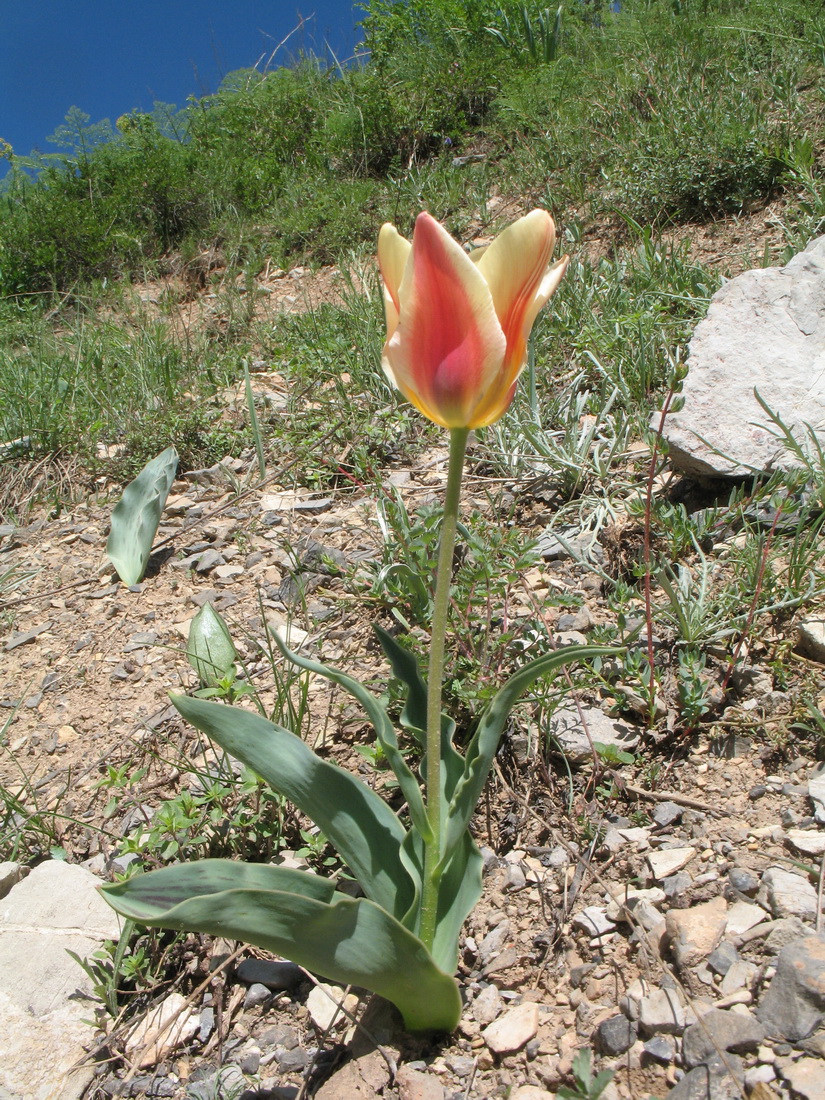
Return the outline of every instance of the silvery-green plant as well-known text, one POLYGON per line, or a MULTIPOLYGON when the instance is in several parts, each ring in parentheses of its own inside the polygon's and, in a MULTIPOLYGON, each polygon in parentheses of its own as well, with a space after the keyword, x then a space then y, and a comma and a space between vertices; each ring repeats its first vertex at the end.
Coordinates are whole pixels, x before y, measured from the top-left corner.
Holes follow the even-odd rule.
POLYGON ((251 769, 311 819, 338 852, 364 893, 355 898, 314 874, 269 865, 210 859, 169 867, 103 888, 108 901, 122 914, 137 923, 232 937, 280 954, 327 978, 376 992, 396 1004, 410 1030, 453 1030, 460 1018, 461 1000, 454 977, 461 926, 480 896, 482 859, 469 827, 511 712, 518 699, 538 680, 570 662, 614 653, 603 646, 572 647, 542 655, 519 669, 492 697, 462 755, 454 744, 455 723, 442 711, 445 642, 464 455, 470 430, 496 421, 509 407, 526 355, 526 343, 533 321, 563 275, 566 259, 550 265, 556 235, 549 214, 536 210, 503 233, 474 260, 427 214, 420 215, 412 244, 386 225, 378 242, 388 331, 382 363, 389 377, 426 416, 450 430, 450 453, 433 602, 429 665, 425 680, 414 656, 382 629, 375 632, 406 698, 399 722, 417 745, 421 760, 419 775, 408 764, 386 709, 361 683, 342 672, 291 651, 275 636, 279 648, 294 666, 328 680, 350 694, 368 716, 384 758, 394 773, 409 817, 403 821, 379 795, 346 770, 319 757, 292 731, 249 711, 197 698, 172 697, 181 715, 251 769))
POLYGON ((162 511, 172 485, 178 465, 178 454, 174 447, 169 447, 149 462, 126 488, 112 513, 110 534, 107 543, 107 554, 122 581, 129 586, 137 584, 144 576, 162 511))

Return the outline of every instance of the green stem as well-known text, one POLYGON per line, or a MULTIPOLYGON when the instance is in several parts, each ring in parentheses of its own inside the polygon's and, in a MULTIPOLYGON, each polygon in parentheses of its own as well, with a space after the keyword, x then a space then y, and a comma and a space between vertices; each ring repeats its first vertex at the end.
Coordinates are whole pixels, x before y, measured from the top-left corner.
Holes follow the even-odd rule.
POLYGON ((427 709, 425 799, 432 837, 425 845, 421 911, 420 939, 430 950, 433 945, 437 920, 438 898, 438 878, 436 871, 441 855, 442 807, 441 772, 441 718, 445 644, 452 573, 452 563, 457 531, 458 511, 464 459, 469 432, 466 428, 451 429, 448 475, 441 530, 432 623, 427 689, 427 709))

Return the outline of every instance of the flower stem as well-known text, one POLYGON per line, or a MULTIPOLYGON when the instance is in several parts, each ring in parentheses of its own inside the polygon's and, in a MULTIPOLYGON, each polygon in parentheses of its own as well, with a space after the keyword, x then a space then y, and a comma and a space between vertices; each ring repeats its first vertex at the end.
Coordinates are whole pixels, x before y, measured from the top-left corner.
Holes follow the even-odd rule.
POLYGON ((441 726, 445 641, 448 617, 453 555, 455 545, 462 474, 469 429, 455 427, 451 430, 448 475, 441 529, 432 622, 427 689, 427 708, 425 798, 432 839, 425 845, 422 893, 420 937, 428 949, 432 948, 436 929, 438 902, 438 877, 436 870, 441 857, 442 806, 441 773, 441 726))

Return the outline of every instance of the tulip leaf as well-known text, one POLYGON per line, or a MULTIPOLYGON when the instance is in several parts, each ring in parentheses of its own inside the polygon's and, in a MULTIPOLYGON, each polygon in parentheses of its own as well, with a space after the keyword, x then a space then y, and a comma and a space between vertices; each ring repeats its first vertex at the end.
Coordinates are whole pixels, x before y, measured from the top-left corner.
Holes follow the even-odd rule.
POLYGON ((615 655, 622 651, 610 647, 581 645, 564 647, 535 659, 522 667, 500 688, 487 707, 467 748, 463 776, 453 794, 448 811, 447 831, 443 851, 448 853, 458 844, 467 829, 486 782, 506 722, 519 697, 539 678, 575 661, 615 655))
POLYGON ((482 874, 483 860, 478 847, 469 832, 465 831, 459 843, 447 854, 439 871, 440 876, 439 885, 437 920, 432 952, 434 958, 441 968, 451 973, 455 971, 458 960, 458 944, 461 928, 482 894, 482 874))
POLYGON ((289 651, 279 636, 273 633, 275 641, 286 658, 299 667, 319 675, 341 686, 360 703, 373 725, 377 739, 391 768, 395 774, 415 828, 425 837, 431 837, 431 830, 418 780, 407 764, 399 748, 396 731, 383 706, 360 682, 337 670, 289 651))
MULTIPOLYGON (((400 717, 401 724, 410 730, 424 750, 426 739, 424 731, 426 726, 427 692, 416 657, 397 643, 394 638, 377 625, 374 630, 396 676, 407 688, 405 706, 400 717)), ((446 806, 451 799, 455 788, 464 773, 464 757, 454 748, 453 739, 456 727, 455 723, 447 714, 442 715, 441 744, 442 797, 446 806)), ((426 752, 421 765, 422 774, 426 766, 426 752)))
POLYGON ((400 847, 407 833, 390 808, 379 796, 349 772, 321 759, 296 735, 256 714, 239 708, 173 694, 172 702, 184 718, 249 767, 311 818, 334 846, 353 873, 367 896, 399 919, 408 911, 414 899, 416 887, 400 857, 400 847))
POLYGON ((280 955, 335 982, 355 985, 375 992, 397 1005, 409 1030, 453 1031, 461 1015, 461 1000, 455 980, 439 968, 421 941, 379 906, 366 899, 353 899, 335 891, 331 884, 308 874, 262 865, 248 865, 226 860, 206 860, 167 868, 102 887, 106 899, 120 914, 143 924, 171 929, 193 931, 241 940, 280 955))
POLYGON ((174 447, 170 447, 150 461, 124 491, 112 514, 110 534, 107 543, 107 555, 124 583, 129 586, 136 584, 143 578, 163 508, 177 470, 178 454, 174 447))
POLYGON ((190 624, 187 647, 187 658, 197 675, 202 686, 216 686, 226 678, 234 679, 237 652, 225 621, 210 603, 205 603, 190 624))

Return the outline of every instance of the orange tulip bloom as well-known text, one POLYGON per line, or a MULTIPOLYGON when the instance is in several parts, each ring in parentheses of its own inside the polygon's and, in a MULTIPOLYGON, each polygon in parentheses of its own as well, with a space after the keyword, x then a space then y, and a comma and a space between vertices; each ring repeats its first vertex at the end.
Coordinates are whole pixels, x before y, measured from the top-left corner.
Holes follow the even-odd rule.
POLYGON ((383 282, 387 332, 382 359, 384 370, 395 386, 429 419, 447 428, 481 428, 497 421, 506 411, 514 396, 516 384, 527 358, 527 341, 537 314, 556 289, 566 269, 569 256, 550 264, 555 242, 555 225, 547 211, 535 210, 506 228, 490 245, 468 254, 428 213, 419 214, 411 244, 389 222, 381 228, 377 253, 383 282))

